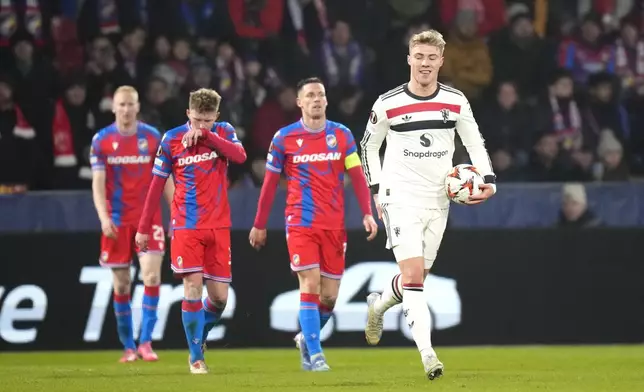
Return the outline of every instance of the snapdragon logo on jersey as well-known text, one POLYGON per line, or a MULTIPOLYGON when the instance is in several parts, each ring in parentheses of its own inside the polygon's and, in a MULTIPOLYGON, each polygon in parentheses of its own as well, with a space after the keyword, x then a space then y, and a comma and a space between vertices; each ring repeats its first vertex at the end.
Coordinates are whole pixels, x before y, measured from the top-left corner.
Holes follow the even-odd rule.
MULTIPOLYGON (((83 336, 84 342, 96 342, 101 338, 107 312, 112 310, 111 306, 113 289, 111 271, 99 266, 87 266, 82 268, 80 275, 80 283, 95 286, 92 302, 85 325, 83 336)), ((159 292, 159 302, 157 312, 158 320, 152 335, 154 341, 163 340, 171 307, 175 305, 179 306, 184 296, 184 290, 183 285, 161 284, 159 292)), ((141 281, 143 276, 139 276, 139 282, 133 287, 131 300, 134 336, 137 340, 140 329, 142 317, 142 311, 141 307, 144 290, 144 286, 141 281)), ((236 296, 233 288, 229 286, 228 300, 227 305, 222 315, 222 320, 232 318, 236 308, 236 296)), ((219 340, 223 339, 226 331, 226 326, 218 325, 208 334, 207 341, 219 340)), ((136 268, 130 267, 130 275, 133 281, 136 274, 136 268)), ((204 285, 203 298, 208 294, 204 285)))
POLYGON ((111 165, 118 165, 139 164, 147 164, 151 161, 151 157, 146 155, 142 155, 140 156, 109 156, 107 159, 107 163, 111 165))
MULTIPOLYGON (((448 150, 440 151, 423 151, 421 152, 404 149, 403 153, 405 157, 411 157, 416 159, 431 158, 435 158, 440 159, 448 154, 448 150)), ((425 133, 420 136, 419 141, 422 147, 428 148, 434 145, 434 140, 433 136, 429 133, 425 133)))
POLYGON ((301 155, 297 155, 293 156, 293 163, 297 164, 300 163, 317 162, 334 161, 341 160, 342 154, 338 152, 328 152, 330 153, 307 154, 301 155))
POLYGON ((429 151, 421 152, 411 151, 405 148, 403 152, 405 157, 411 157, 416 159, 431 158, 442 158, 448 154, 448 150, 441 151, 435 152, 437 151, 429 151))
MULTIPOLYGON (((368 261, 358 263, 350 267, 345 271, 333 315, 327 324, 321 332, 321 340, 326 340, 335 333, 348 332, 360 332, 364 331, 368 308, 365 297, 359 295, 364 292, 382 292, 385 286, 390 284, 392 277, 400 271, 396 262, 368 261)), ((454 279, 436 276, 429 274, 425 282, 425 296, 432 315, 433 329, 438 330, 447 329, 459 325, 461 321, 461 299, 454 279)), ((277 296, 273 301, 270 308, 270 328, 286 332, 299 332, 298 314, 299 310, 299 290, 293 290, 277 296)), ((410 330, 402 313, 402 305, 398 304, 385 312, 383 327, 383 331, 398 331, 409 340, 413 340, 410 330)))
POLYGON ((198 155, 183 157, 179 158, 177 162, 177 166, 184 166, 202 162, 216 159, 219 155, 214 151, 210 152, 204 153, 198 155))

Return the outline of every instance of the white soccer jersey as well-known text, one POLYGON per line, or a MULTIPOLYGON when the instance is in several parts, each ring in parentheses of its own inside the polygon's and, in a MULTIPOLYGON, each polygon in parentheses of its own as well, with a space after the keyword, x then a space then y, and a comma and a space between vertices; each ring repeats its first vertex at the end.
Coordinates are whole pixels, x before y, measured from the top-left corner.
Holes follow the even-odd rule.
POLYGON ((368 182, 371 187, 378 185, 379 202, 426 208, 445 208, 449 206, 449 200, 446 194, 444 181, 449 170, 453 167, 452 161, 455 148, 454 139, 456 130, 468 152, 473 165, 478 169, 483 176, 493 175, 493 171, 485 145, 467 98, 458 90, 439 83, 435 93, 426 97, 417 96, 408 90, 407 84, 402 85, 380 96, 374 104, 361 145, 362 149, 362 164, 368 182), (387 143, 383 162, 381 167, 379 150, 386 137, 387 143))

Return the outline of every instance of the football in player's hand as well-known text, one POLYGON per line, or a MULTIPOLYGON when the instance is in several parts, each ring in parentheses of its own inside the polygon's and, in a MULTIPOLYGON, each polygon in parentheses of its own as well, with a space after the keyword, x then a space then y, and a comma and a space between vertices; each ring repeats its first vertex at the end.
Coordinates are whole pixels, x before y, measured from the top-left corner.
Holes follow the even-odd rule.
POLYGON ((447 195, 453 202, 460 204, 465 204, 469 199, 469 197, 480 193, 482 193, 478 186, 484 183, 484 178, 480 175, 478 171, 474 166, 467 164, 459 164, 451 169, 445 179, 445 184, 447 195))

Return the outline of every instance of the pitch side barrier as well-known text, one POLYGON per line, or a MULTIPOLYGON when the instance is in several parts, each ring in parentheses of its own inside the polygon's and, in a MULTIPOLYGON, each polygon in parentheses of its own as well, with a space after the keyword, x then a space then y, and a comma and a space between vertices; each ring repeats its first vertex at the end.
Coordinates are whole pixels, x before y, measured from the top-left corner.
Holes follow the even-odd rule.
MULTIPOLYGON (((546 230, 448 230, 432 274, 427 279, 425 293, 433 316, 435 345, 622 343, 644 342, 644 265, 640 255, 642 230, 594 229, 576 231, 546 230)), ((98 266, 99 234, 83 233, 0 234, 3 270, 0 274, 0 351, 33 350, 119 349, 113 312, 110 272, 98 266)), ((248 244, 246 230, 232 232, 233 282, 222 323, 208 337, 210 347, 289 347, 298 327, 299 296, 295 277, 290 272, 283 231, 270 231, 268 247, 257 253, 248 244)), ((362 231, 349 232, 347 268, 333 319, 324 330, 322 337, 326 346, 366 346, 363 331, 367 314, 366 295, 387 285, 397 269, 390 252, 384 249, 384 235, 368 244, 362 231)), ((172 277, 167 259, 160 293, 159 318, 153 337, 157 348, 185 348, 185 338, 180 319, 181 283, 172 277)), ((399 306, 386 313, 382 346, 414 346, 399 306)), ((143 290, 138 268, 133 267, 133 313, 137 334, 141 319, 140 306, 143 290)))
MULTIPOLYGON (((450 209, 450 227, 464 229, 505 228, 550 228, 556 226, 561 206, 561 184, 549 183, 499 183, 497 195, 475 208, 453 204, 450 209)), ((99 230, 100 226, 97 218, 90 191, 62 191, 58 192, 33 192, 23 195, 0 195, 0 233, 47 231, 62 231, 71 232, 99 230)), ((625 228, 644 227, 644 181, 623 183, 591 183, 585 184, 590 207, 602 221, 605 226, 625 228)), ((232 223, 234 230, 250 230, 254 221, 260 189, 243 186, 229 190, 232 223)), ((347 228, 357 230, 362 227, 362 217, 357 200, 350 186, 345 189, 346 200, 345 207, 347 228)), ((281 230, 284 226, 284 211, 286 196, 285 189, 278 189, 272 210, 267 223, 269 229, 281 230)), ((167 207, 162 203, 165 218, 164 222, 168 221, 167 207)))

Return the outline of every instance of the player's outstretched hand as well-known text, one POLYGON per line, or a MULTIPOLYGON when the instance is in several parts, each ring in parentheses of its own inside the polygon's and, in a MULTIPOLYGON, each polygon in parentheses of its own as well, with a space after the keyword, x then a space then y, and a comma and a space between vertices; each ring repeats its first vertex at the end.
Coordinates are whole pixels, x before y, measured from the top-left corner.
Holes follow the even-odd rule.
POLYGON ((482 191, 479 194, 470 196, 468 201, 465 202, 466 204, 471 205, 479 204, 483 202, 491 197, 496 193, 493 186, 489 184, 481 184, 478 188, 482 191))
POLYGON ((258 250, 265 245, 266 241, 267 234, 266 229, 260 229, 253 227, 250 232, 249 239, 251 246, 257 250, 258 250))
POLYGON ((149 236, 148 234, 144 234, 137 232, 135 236, 135 242, 138 247, 140 252, 146 252, 148 249, 149 236))
POLYGON ((116 239, 118 233, 118 229, 111 219, 104 222, 101 222, 101 228, 104 235, 109 238, 116 239))
POLYGON ((200 138, 204 136, 204 131, 200 129, 192 128, 182 136, 182 144, 184 148, 188 148, 197 144, 200 138))
POLYGON ((368 234, 367 240, 369 241, 373 240, 376 236, 378 231, 378 227, 372 215, 367 215, 363 217, 363 222, 366 232, 370 233, 368 234))
POLYGON ((374 194, 373 197, 377 212, 379 221, 380 220, 382 220, 382 208, 379 202, 379 198, 377 194, 374 194))

